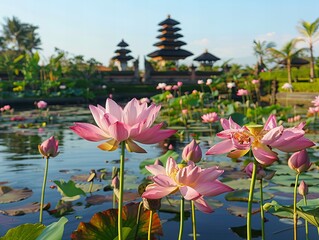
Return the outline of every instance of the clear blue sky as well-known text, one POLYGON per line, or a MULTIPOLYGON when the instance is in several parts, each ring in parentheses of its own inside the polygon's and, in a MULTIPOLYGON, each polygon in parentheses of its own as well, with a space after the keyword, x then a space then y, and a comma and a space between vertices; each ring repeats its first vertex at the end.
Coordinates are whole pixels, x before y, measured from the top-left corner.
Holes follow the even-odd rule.
MULTIPOLYGON (((280 49, 284 43, 299 35, 296 28, 301 20, 313 22, 319 15, 319 0, 269 0, 265 1, 247 0, 140 0, 57 0, 50 1, 40 0, 0 0, 0 23, 4 24, 4 18, 15 16, 24 22, 39 26, 39 32, 42 42, 42 48, 41 55, 43 60, 54 54, 54 48, 57 47, 68 52, 72 55, 84 55, 85 59, 94 58, 106 65, 114 54, 117 44, 123 39, 130 45, 131 55, 137 59, 139 55, 141 63, 143 57, 156 49, 153 44, 158 41, 157 37, 159 28, 158 23, 165 19, 169 13, 172 18, 180 22, 180 33, 184 36, 181 40, 187 43, 183 48, 194 53, 183 63, 190 64, 193 58, 203 53, 205 49, 222 59, 217 65, 231 58, 233 63, 250 64, 255 62, 252 48, 254 39, 261 40, 274 41, 280 49)), ((319 42, 315 46, 315 56, 319 56, 319 42)))

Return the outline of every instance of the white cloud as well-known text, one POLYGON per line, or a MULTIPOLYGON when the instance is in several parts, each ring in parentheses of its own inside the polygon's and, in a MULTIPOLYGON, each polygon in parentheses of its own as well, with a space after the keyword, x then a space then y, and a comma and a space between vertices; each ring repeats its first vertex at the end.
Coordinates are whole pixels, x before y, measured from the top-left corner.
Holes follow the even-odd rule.
POLYGON ((210 43, 209 39, 205 38, 201 38, 203 39, 195 40, 190 44, 193 45, 194 45, 202 47, 208 47, 210 43))

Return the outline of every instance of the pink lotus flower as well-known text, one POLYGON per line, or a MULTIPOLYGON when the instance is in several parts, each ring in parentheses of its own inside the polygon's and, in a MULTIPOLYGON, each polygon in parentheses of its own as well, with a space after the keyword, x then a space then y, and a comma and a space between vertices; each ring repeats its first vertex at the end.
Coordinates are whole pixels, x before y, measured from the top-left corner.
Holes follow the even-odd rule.
POLYGON ((201 116, 202 120, 202 122, 207 123, 211 123, 215 122, 219 120, 219 118, 216 112, 212 112, 212 113, 205 114, 201 116))
POLYGON ((260 81, 255 79, 253 81, 252 79, 252 84, 256 85, 259 84, 260 81))
POLYGON ((41 100, 42 101, 37 102, 37 106, 39 109, 43 109, 47 107, 47 103, 46 102, 41 100))
POLYGON ((285 83, 282 87, 282 89, 288 90, 293 89, 293 86, 291 84, 287 83, 285 83))
POLYGON ((184 147, 182 154, 182 159, 187 162, 189 161, 193 161, 194 163, 198 163, 202 158, 202 152, 200 147, 194 139, 189 144, 184 147))
POLYGON ((183 84, 183 82, 179 81, 177 83, 178 88, 179 86, 180 88, 183 84))
POLYGON ((206 154, 209 155, 228 153, 227 157, 234 158, 238 158, 244 156, 250 149, 258 162, 264 165, 269 165, 278 159, 277 153, 271 149, 276 148, 285 152, 294 152, 314 145, 314 143, 304 137, 305 132, 302 129, 305 124, 300 124, 296 127, 286 129, 282 126, 277 126, 275 115, 270 115, 265 125, 256 125, 241 127, 230 118, 228 119, 221 119, 221 124, 224 130, 216 135, 224 140, 211 147, 206 154))
POLYGON ((310 167, 312 163, 311 163, 308 155, 306 150, 302 149, 304 150, 302 150, 291 155, 291 156, 288 161, 288 165, 291 169, 297 171, 295 172, 301 173, 307 171, 310 167))
POLYGON ((196 82, 200 85, 203 85, 204 83, 204 81, 203 80, 199 80, 196 82))
POLYGON ((207 87, 208 86, 212 84, 213 80, 211 79, 207 79, 206 82, 207 87))
POLYGON ((11 109, 11 106, 10 105, 6 105, 3 107, 4 111, 7 111, 11 109))
POLYGON ((314 100, 311 102, 313 103, 315 107, 319 107, 319 95, 317 96, 316 96, 314 100))
POLYGON ((40 145, 38 145, 38 149, 42 156, 47 158, 50 157, 55 157, 59 154, 58 149, 58 140, 55 140, 54 136, 51 136, 50 138, 46 140, 40 145))
POLYGON ((159 165, 154 165, 146 166, 147 170, 154 175, 153 179, 154 183, 147 186, 145 191, 142 196, 143 198, 154 199, 160 199, 179 190, 183 197, 187 200, 193 200, 196 207, 201 211, 207 213, 211 213, 213 210, 204 199, 204 196, 214 196, 234 190, 216 179, 224 172, 216 167, 206 168, 208 169, 202 169, 194 164, 191 160, 186 167, 180 167, 173 158, 168 158, 165 168, 159 165))
POLYGON ((165 88, 167 84, 165 83, 158 83, 157 87, 155 88, 158 89, 165 90, 165 88))
POLYGON ((161 130, 163 123, 158 124, 152 127, 151 126, 156 119, 161 107, 153 104, 148 107, 146 102, 141 104, 134 98, 122 109, 118 104, 111 99, 107 99, 106 102, 105 108, 99 105, 97 107, 90 105, 89 107, 97 126, 89 123, 81 123, 77 122, 69 128, 81 137, 87 140, 96 142, 106 140, 106 142, 99 145, 98 147, 103 150, 112 151, 118 148, 120 142, 125 141, 127 150, 133 152, 147 152, 135 143, 135 141, 145 144, 152 144, 157 143, 165 139, 174 134, 177 130, 161 130))
POLYGON ((248 90, 243 89, 239 89, 237 92, 237 96, 247 96, 249 92, 248 91, 248 90))

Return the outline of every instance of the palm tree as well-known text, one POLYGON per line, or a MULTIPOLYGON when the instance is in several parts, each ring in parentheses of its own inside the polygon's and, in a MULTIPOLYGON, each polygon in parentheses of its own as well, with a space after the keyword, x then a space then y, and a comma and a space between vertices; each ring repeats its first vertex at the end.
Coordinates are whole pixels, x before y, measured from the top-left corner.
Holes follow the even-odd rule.
POLYGON ((319 41, 319 18, 318 18, 312 23, 305 21, 301 21, 301 26, 297 26, 299 33, 303 36, 299 38, 299 39, 307 43, 308 43, 309 48, 310 52, 310 81, 312 82, 315 77, 314 63, 313 48, 313 44, 317 41, 319 41))
POLYGON ((267 49, 273 48, 277 45, 273 42, 259 41, 254 40, 253 42, 254 44, 253 48, 255 56, 258 58, 256 66, 256 75, 258 75, 260 73, 261 69, 265 67, 264 59, 267 57, 268 53, 267 49))
POLYGON ((5 24, 3 24, 3 35, 6 45, 7 48, 21 52, 27 51, 32 54, 32 50, 35 50, 40 49, 39 47, 41 43, 41 41, 36 32, 38 28, 37 26, 34 26, 30 24, 24 23, 21 22, 18 18, 13 16, 12 19, 8 18, 5 19, 5 24))
POLYGON ((292 59, 298 56, 298 55, 308 49, 304 48, 298 49, 296 47, 296 42, 297 44, 298 40, 294 39, 285 44, 281 50, 278 50, 274 48, 269 48, 268 50, 274 57, 279 59, 278 63, 283 63, 287 66, 288 78, 288 83, 291 84, 292 84, 291 73, 291 63, 292 59))

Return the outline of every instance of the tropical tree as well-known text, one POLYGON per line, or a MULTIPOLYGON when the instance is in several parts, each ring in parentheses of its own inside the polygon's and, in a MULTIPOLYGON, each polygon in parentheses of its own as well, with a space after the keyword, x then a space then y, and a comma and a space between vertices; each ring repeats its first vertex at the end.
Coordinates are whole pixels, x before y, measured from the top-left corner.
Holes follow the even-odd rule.
POLYGON ((281 50, 280 50, 273 48, 269 48, 268 50, 273 56, 279 60, 279 63, 285 64, 287 68, 288 78, 288 83, 291 84, 292 84, 291 72, 291 63, 292 59, 296 57, 303 52, 306 51, 306 48, 302 48, 298 49, 297 50, 296 45, 298 41, 297 39, 293 39, 284 45, 281 50))
POLYGON ((261 71, 262 69, 266 67, 265 62, 265 60, 268 56, 268 49, 273 48, 277 45, 273 42, 262 41, 258 41, 254 40, 253 42, 254 44, 253 48, 255 56, 256 56, 258 60, 257 61, 255 75, 258 75, 261 71))
POLYGON ((303 36, 299 38, 299 39, 307 43, 309 47, 310 53, 310 81, 314 81, 313 80, 315 77, 314 57, 313 54, 313 44, 318 41, 319 41, 319 18, 318 18, 313 22, 311 23, 306 21, 302 21, 300 22, 300 26, 297 26, 299 33, 303 36))
POLYGON ((26 51, 30 53, 34 50, 36 50, 40 49, 41 41, 36 31, 38 27, 30 24, 24 23, 21 22, 18 18, 13 16, 12 19, 8 18, 5 19, 5 23, 2 25, 3 29, 2 30, 4 42, 6 46, 6 48, 13 50, 19 51, 21 53, 26 51))

